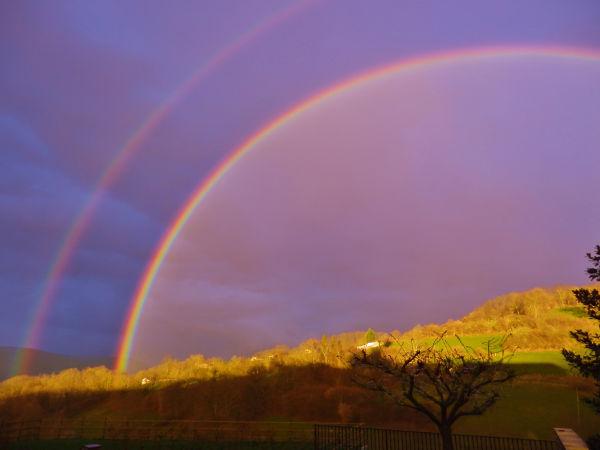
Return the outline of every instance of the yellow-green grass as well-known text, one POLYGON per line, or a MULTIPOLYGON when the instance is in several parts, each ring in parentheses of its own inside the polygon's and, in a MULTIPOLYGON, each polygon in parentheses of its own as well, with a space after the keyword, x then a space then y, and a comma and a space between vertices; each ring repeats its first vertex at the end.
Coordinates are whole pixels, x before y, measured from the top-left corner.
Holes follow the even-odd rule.
MULTIPOLYGON (((497 349, 499 344, 502 342, 503 336, 499 335, 469 335, 465 336, 450 336, 444 339, 444 341, 437 344, 439 346, 448 345, 452 347, 460 347, 464 345, 466 347, 476 349, 486 349, 489 345, 492 350, 497 349)), ((424 339, 423 342, 425 345, 433 343, 434 339, 424 339)))
MULTIPOLYGON (((517 366, 517 373, 536 373, 550 375, 565 375, 573 372, 564 359, 560 351, 555 350, 541 351, 517 351, 507 358, 508 363, 517 366)), ((504 336, 499 335, 471 335, 458 337, 452 336, 444 339, 444 343, 438 343, 437 346, 448 345, 455 348, 463 345, 469 348, 476 349, 485 349, 489 345, 492 350, 497 350, 504 336)), ((402 341, 403 346, 429 346, 435 341, 432 337, 410 341, 402 341)), ((400 345, 397 342, 393 345, 400 345)))
POLYGON ((571 315, 579 318, 583 318, 587 317, 587 313, 584 307, 578 306, 571 306, 567 307, 563 307, 558 309, 557 311, 558 313, 571 315))
POLYGON ((400 340, 402 341, 392 343, 393 346, 403 345, 408 348, 412 345, 422 347, 431 346, 437 339, 438 341, 435 347, 441 347, 445 345, 456 347, 464 346, 476 349, 479 348, 485 348, 488 344, 497 346, 501 341, 503 337, 500 335, 468 335, 464 336, 448 336, 444 337, 443 341, 435 338, 424 338, 409 340, 400 340))
POLYGON ((524 374, 535 373, 545 375, 558 375, 577 374, 567 363, 559 351, 538 351, 536 352, 517 352, 510 358, 509 363, 515 366, 518 374, 524 374))

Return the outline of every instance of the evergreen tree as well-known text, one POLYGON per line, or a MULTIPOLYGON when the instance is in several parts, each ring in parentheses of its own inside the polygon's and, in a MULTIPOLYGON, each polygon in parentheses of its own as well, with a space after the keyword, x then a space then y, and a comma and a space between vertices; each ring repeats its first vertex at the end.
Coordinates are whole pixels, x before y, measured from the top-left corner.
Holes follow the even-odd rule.
POLYGON ((365 341, 368 342, 372 342, 377 340, 376 334, 374 330, 371 328, 369 328, 366 333, 365 336, 365 341))
MULTIPOLYGON (((561 351, 566 360, 572 367, 577 368, 582 375, 595 379, 597 389, 594 396, 586 401, 600 414, 600 333, 592 333, 579 329, 570 332, 571 337, 584 346, 586 350, 582 355, 565 349, 561 351)), ((574 289, 573 293, 578 301, 585 307, 587 314, 589 318, 597 321, 600 329, 600 294, 598 289, 574 289)), ((593 265, 586 270, 591 281, 600 281, 600 245, 596 245, 595 254, 589 253, 586 256, 593 265)))

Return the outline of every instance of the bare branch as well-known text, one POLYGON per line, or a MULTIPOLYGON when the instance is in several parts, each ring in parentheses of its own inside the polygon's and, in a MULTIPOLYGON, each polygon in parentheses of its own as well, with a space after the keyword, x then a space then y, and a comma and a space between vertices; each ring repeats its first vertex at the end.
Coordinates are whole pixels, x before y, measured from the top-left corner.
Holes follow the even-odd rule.
POLYGON ((380 393, 394 401, 397 405, 417 411, 425 416, 436 425, 442 434, 449 434, 453 423, 461 417, 482 414, 496 403, 500 395, 493 388, 514 378, 514 372, 505 365, 507 337, 487 341, 482 349, 474 348, 467 345, 457 335, 458 347, 449 343, 444 332, 439 335, 427 346, 418 348, 412 340, 410 349, 403 342, 392 335, 392 344, 369 351, 365 350, 351 358, 350 365, 358 376, 353 378, 356 383, 366 388, 380 393))

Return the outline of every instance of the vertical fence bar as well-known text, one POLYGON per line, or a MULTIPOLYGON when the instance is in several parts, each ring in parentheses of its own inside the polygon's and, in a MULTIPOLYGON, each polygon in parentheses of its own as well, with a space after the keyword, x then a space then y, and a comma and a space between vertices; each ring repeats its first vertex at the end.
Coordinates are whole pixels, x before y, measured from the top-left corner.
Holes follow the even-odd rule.
POLYGON ((344 448, 350 448, 354 445, 355 441, 355 427, 351 426, 342 425, 339 429, 341 434, 341 442, 344 448))

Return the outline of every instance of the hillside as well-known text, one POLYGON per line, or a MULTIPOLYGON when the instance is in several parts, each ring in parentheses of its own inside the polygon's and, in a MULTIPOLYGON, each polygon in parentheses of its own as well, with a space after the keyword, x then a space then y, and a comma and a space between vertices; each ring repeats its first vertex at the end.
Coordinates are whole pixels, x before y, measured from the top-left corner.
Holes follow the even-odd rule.
MULTIPOLYGON (((412 340, 425 344, 443 333, 448 336, 450 342, 458 342, 453 336, 459 336, 462 342, 468 345, 480 345, 491 339, 508 336, 508 345, 519 352, 556 352, 563 348, 573 348, 574 342, 569 335, 569 331, 576 329, 593 329, 597 325, 587 318, 584 308, 578 304, 571 290, 578 288, 600 288, 600 283, 591 285, 581 286, 560 286, 549 288, 536 288, 521 292, 512 292, 486 301, 470 313, 458 320, 450 320, 442 324, 417 325, 408 331, 375 332, 376 339, 380 341, 391 340, 408 341, 412 340)), ((352 349, 365 343, 367 330, 324 336, 320 339, 310 339, 291 349, 282 346, 257 353, 254 358, 261 360, 271 357, 305 360, 312 356, 315 361, 330 363, 345 350, 352 349)))
MULTIPOLYGON (((82 369, 88 367, 100 366, 104 365, 110 367, 114 363, 111 357, 82 357, 70 356, 54 353, 33 349, 25 349, 26 357, 31 363, 28 371, 28 375, 36 375, 54 373, 62 371, 66 369, 73 368, 82 369)), ((21 349, 14 347, 0 347, 0 380, 4 380, 10 376, 17 356, 21 349)))
POLYGON ((401 335, 403 339, 418 339, 434 337, 440 333, 447 332, 449 336, 457 335, 462 337, 471 336, 501 336, 510 335, 510 344, 522 351, 558 350, 565 347, 571 347, 573 343, 568 331, 580 328, 587 329, 596 325, 587 318, 584 308, 577 303, 572 290, 579 287, 598 288, 599 284, 583 286, 560 286, 552 288, 536 288, 522 292, 512 292, 487 301, 466 316, 458 320, 451 320, 441 325, 433 324, 423 326, 419 325, 401 335))
MULTIPOLYGON (((423 344, 444 332, 452 339, 456 335, 469 345, 478 345, 492 338, 510 335, 509 344, 520 352, 555 352, 565 347, 570 348, 574 344, 568 331, 580 328, 585 329, 595 326, 587 317, 582 307, 578 305, 571 291, 579 286, 559 286, 551 288, 536 288, 526 291, 509 293, 487 301, 461 319, 448 321, 442 324, 417 325, 408 331, 375 332, 376 340, 385 341, 393 337, 401 341, 414 340, 423 344)), ((354 331, 331 336, 323 336, 319 339, 309 339, 292 348, 283 345, 261 351, 248 358, 234 356, 228 362, 217 358, 205 358, 201 355, 193 355, 182 362, 168 358, 155 367, 138 369, 132 378, 178 379, 206 374, 216 371, 224 373, 244 373, 252 365, 276 362, 290 364, 323 363, 337 367, 343 367, 342 355, 365 343, 366 331, 354 331)), ((98 366, 112 367, 112 360, 108 358, 77 358, 36 350, 28 350, 34 353, 30 375, 56 372, 69 368, 82 368, 98 366)), ((6 377, 17 348, 0 348, 0 360, 1 374, 6 377)), ((595 284, 582 287, 599 287, 595 284)))
MULTIPOLYGON (((361 422, 419 429, 428 426, 420 418, 354 386, 345 362, 349 352, 373 337, 373 332, 358 331, 308 340, 293 348, 281 346, 265 350, 247 358, 236 357, 226 360, 194 355, 182 361, 167 358, 159 365, 130 374, 117 374, 104 367, 65 370, 55 375, 17 376, 0 383, 0 420, 39 417, 100 419, 106 416, 120 418, 231 420, 276 420, 346 422, 361 422)), ((594 383, 569 370, 558 350, 563 346, 572 346, 567 332, 576 328, 591 328, 597 325, 585 317, 570 292, 573 287, 558 287, 507 294, 488 301, 464 317, 441 324, 419 325, 403 333, 392 332, 399 341, 413 340, 418 345, 426 345, 441 332, 447 331, 450 341, 456 333, 467 345, 476 346, 494 337, 511 334, 512 344, 519 347, 513 361, 520 376, 505 388, 502 400, 492 412, 483 417, 464 420, 460 429, 465 432, 548 437, 553 426, 569 426, 587 436, 600 426, 600 418, 576 401, 592 393, 594 383)), ((390 333, 375 333, 375 338, 382 341, 390 337, 390 333)))

